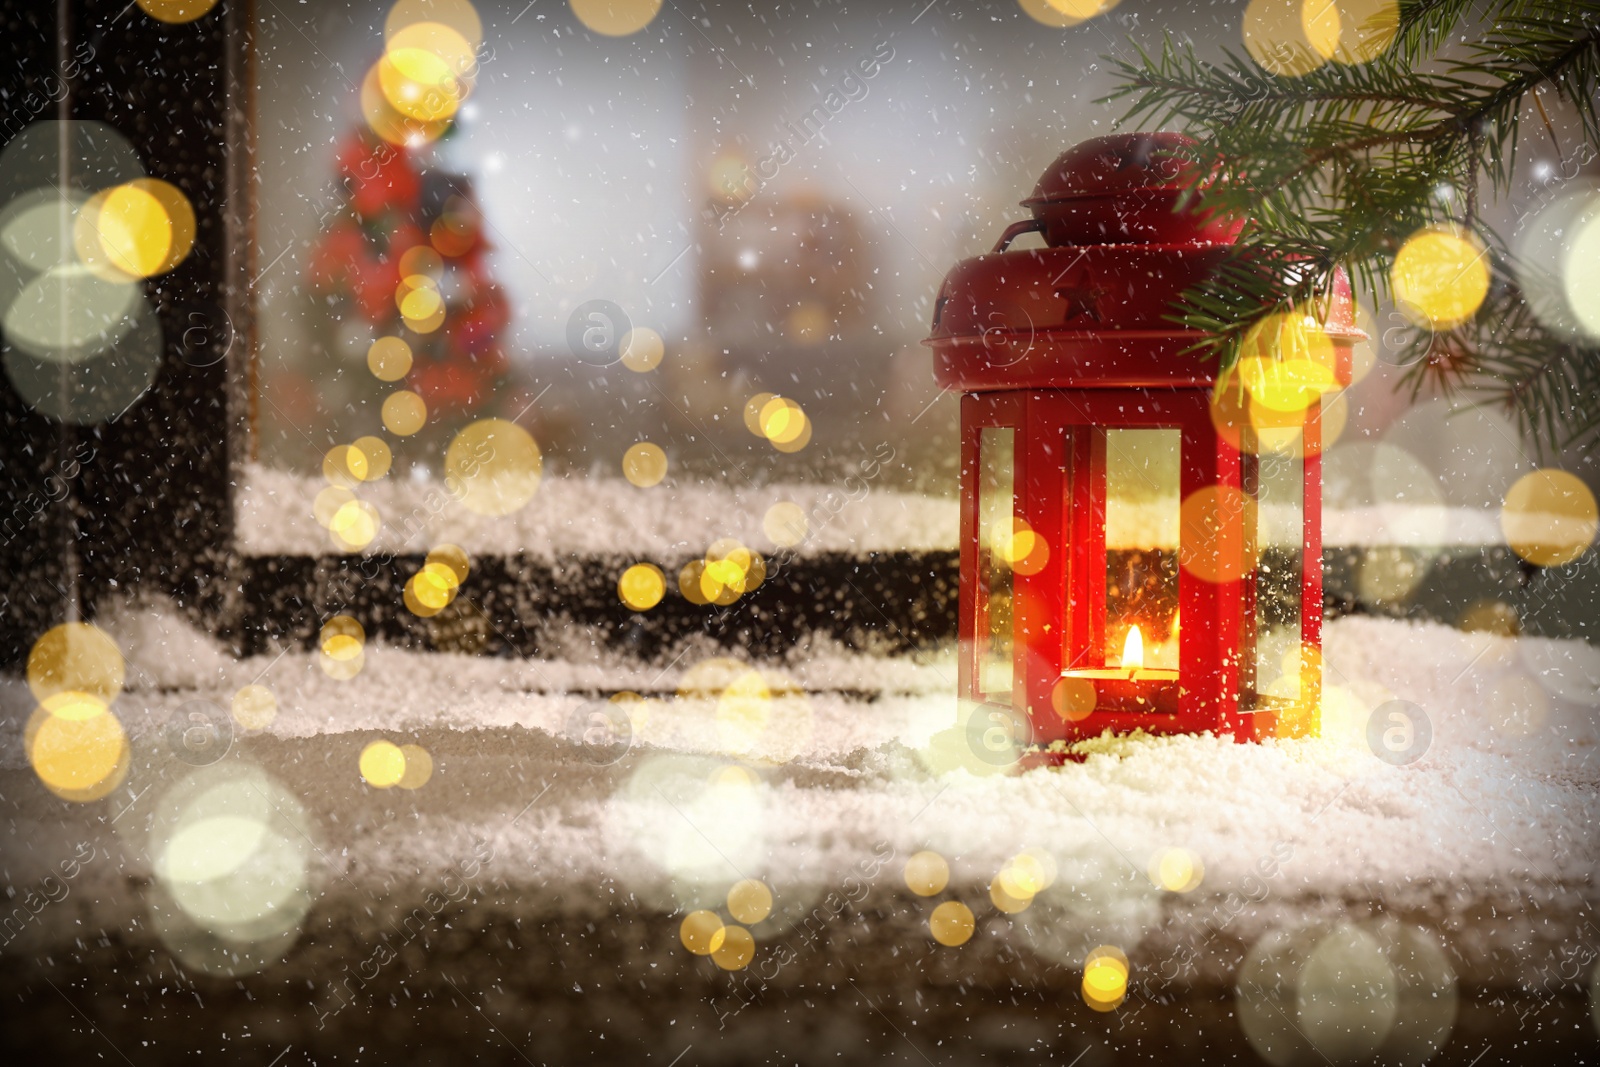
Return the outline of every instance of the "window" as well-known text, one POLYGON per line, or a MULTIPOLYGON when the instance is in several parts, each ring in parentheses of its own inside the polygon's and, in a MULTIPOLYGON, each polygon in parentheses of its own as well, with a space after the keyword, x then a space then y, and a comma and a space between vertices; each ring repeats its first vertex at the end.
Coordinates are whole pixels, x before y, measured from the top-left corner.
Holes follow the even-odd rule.
POLYGON ((1240 689, 1243 706, 1290 706, 1300 699, 1303 667, 1301 601, 1304 558, 1304 462, 1296 449, 1244 456, 1245 492, 1255 500, 1254 514, 1247 514, 1246 537, 1251 539, 1259 562, 1252 578, 1247 578, 1240 689))
POLYGON ((1013 686, 1014 641, 1013 614, 1015 580, 1010 561, 1015 505, 1015 430, 1010 427, 987 427, 982 430, 980 441, 978 500, 978 586, 976 602, 976 661, 979 692, 988 698, 1009 703, 1013 686))

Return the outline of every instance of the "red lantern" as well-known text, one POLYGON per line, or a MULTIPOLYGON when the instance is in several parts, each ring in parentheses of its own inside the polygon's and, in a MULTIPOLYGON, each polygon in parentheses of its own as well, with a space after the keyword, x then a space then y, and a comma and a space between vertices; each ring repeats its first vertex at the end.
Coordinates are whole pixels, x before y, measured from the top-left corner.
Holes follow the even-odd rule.
POLYGON ((1059 156, 1026 202, 1035 218, 1009 226, 992 253, 961 262, 948 274, 937 300, 930 344, 940 385, 961 390, 960 694, 977 705, 1026 715, 1036 744, 1124 731, 1229 733, 1241 740, 1315 732, 1320 698, 1321 555, 1320 394, 1348 384, 1356 331, 1348 282, 1341 273, 1319 309, 1275 316, 1246 341, 1237 372, 1219 390, 1215 362, 1188 350, 1197 336, 1168 320, 1178 296, 1214 269, 1239 229, 1236 222, 1176 210, 1180 197, 1197 183, 1174 154, 1188 142, 1177 134, 1136 134, 1094 138, 1059 156), (1012 239, 1033 230, 1048 247, 1008 252, 1012 239))

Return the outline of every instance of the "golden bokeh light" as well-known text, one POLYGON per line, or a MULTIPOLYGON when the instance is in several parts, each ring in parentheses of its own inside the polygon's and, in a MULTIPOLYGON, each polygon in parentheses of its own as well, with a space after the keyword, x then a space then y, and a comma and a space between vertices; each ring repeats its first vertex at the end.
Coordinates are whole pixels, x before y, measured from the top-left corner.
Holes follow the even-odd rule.
POLYGON ((324 455, 322 466, 322 474, 331 486, 351 489, 366 478, 367 466, 365 454, 348 446, 340 444, 330 448, 324 455))
POLYGON ((1334 56, 1339 47, 1341 23, 1338 7, 1332 0, 1251 0, 1244 15, 1242 30, 1243 42, 1249 55, 1267 72, 1280 76, 1299 77, 1317 69, 1334 56))
POLYGON ((351 642, 357 647, 365 643, 366 638, 364 627, 350 615, 338 615, 329 619, 319 630, 319 643, 322 650, 331 654, 337 654, 336 648, 348 648, 349 644, 337 645, 339 641, 351 642))
POLYGON ((1316 442, 1307 441, 1304 431, 1309 424, 1312 410, 1290 413, 1278 412, 1259 404, 1252 398, 1249 403, 1249 420, 1254 430, 1254 440, 1260 454, 1274 453, 1299 457, 1323 454, 1338 442, 1348 425, 1349 416, 1348 389, 1324 393, 1316 406, 1318 433, 1316 442))
POLYGON ((325 528, 331 527, 334 517, 343 506, 357 499, 351 489, 338 485, 331 485, 320 491, 313 500, 313 514, 319 524, 325 528))
POLYGON ((808 444, 812 435, 812 427, 809 419, 798 403, 782 396, 774 396, 762 403, 755 421, 760 435, 765 437, 778 450, 786 452, 797 452, 808 444))
POLYGON ((426 562, 417 575, 417 584, 420 596, 428 603, 439 608, 444 608, 454 597, 460 585, 456 570, 446 564, 430 560, 426 562))
POLYGON ((708 910, 699 910, 688 913, 679 926, 679 938, 684 947, 696 955, 709 956, 721 948, 726 937, 726 928, 716 913, 708 910))
POLYGON ((766 510, 763 520, 763 532, 771 542, 780 547, 795 547, 807 538, 809 525, 807 515, 799 505, 791 501, 779 501, 766 510))
POLYGON ((808 418, 802 414, 803 424, 801 431, 796 437, 786 440, 774 440, 770 442, 776 450, 786 453, 796 453, 802 450, 810 444, 813 434, 813 425, 808 418))
POLYGON ((110 711, 107 703, 92 693, 63 690, 43 700, 24 728, 24 744, 30 763, 42 784, 58 797, 75 802, 88 802, 101 799, 119 787, 126 776, 130 757, 127 738, 119 720, 110 711))
MULTIPOLYGON (((1305 408, 1275 407, 1253 395, 1248 398, 1246 408, 1254 439, 1254 448, 1250 450, 1263 455, 1274 453, 1280 454, 1299 455, 1303 450, 1305 426, 1310 413, 1309 404, 1305 408)), ((1282 388, 1285 383, 1279 382, 1267 387, 1274 390, 1282 388)), ((1310 397, 1311 402, 1318 402, 1315 397, 1310 397)), ((1281 399, 1286 393, 1279 393, 1281 399)))
MULTIPOLYGON (((419 335, 424 335, 434 332, 443 324, 447 313, 441 300, 431 313, 425 317, 416 318, 410 317, 403 318, 406 328, 419 335)), ((429 306, 433 306, 430 300, 429 306)))
POLYGON ((1259 433, 1285 429, 1297 432, 1310 405, 1319 401, 1322 395, 1338 388, 1332 367, 1307 359, 1272 360, 1252 357, 1240 360, 1237 368, 1249 394, 1252 408, 1266 408, 1268 412, 1291 415, 1288 420, 1255 410, 1251 410, 1251 421, 1259 433))
POLYGON ((428 284, 408 284, 426 276, 418 275, 406 280, 397 291, 397 306, 409 326, 414 322, 427 322, 440 313, 443 308, 443 298, 437 287, 427 278, 428 284))
POLYGON ((398 0, 390 9, 385 21, 385 37, 390 46, 402 39, 402 33, 417 24, 430 23, 446 27, 475 49, 483 42, 483 31, 480 17, 469 0, 398 0))
MULTIPOLYGON (((705 579, 707 566, 704 559, 690 561, 682 568, 677 579, 681 594, 692 603, 702 606, 709 605, 716 597, 706 595, 702 583, 705 579)), ((719 586, 716 592, 720 592, 719 586)))
POLYGON ((744 423, 751 434, 760 437, 765 436, 762 427, 762 413, 768 403, 775 399, 775 395, 769 392, 761 392, 754 395, 747 401, 743 410, 744 423))
POLYGON ((1121 951, 1113 946, 1100 946, 1089 953, 1085 961, 1081 990, 1083 999, 1087 1006, 1099 1012, 1109 1012, 1121 1005, 1126 997, 1129 969, 1127 958, 1121 951))
MULTIPOLYGON (((332 654, 325 648, 318 658, 319 666, 327 676, 338 681, 349 681, 358 675, 364 667, 365 660, 364 649, 360 646, 356 646, 352 654, 348 656, 332 654)), ((342 644, 338 650, 344 651, 342 644)))
POLYGON ((1050 554, 1048 544, 1045 538, 1037 534, 1023 518, 1015 517, 1009 527, 1003 523, 998 524, 992 534, 990 546, 995 558, 1018 574, 1031 575, 1039 573, 1048 562, 1050 554))
POLYGON ((798 438, 803 431, 807 420, 805 413, 797 403, 787 398, 775 396, 765 402, 757 416, 761 434, 774 443, 785 443, 798 438))
POLYGON ((399 277, 405 278, 417 275, 424 275, 437 281, 442 275, 444 268, 444 262, 442 256, 428 244, 414 245, 403 253, 398 262, 399 277))
POLYGON ((1038 849, 1027 849, 1008 860, 998 873, 996 879, 1007 894, 1016 899, 1031 899, 1054 883, 1057 871, 1055 861, 1048 853, 1038 849))
POLYGON ((1385 53, 1395 41, 1399 31, 1400 13, 1398 0, 1340 0, 1336 5, 1340 18, 1339 43, 1331 58, 1342 64, 1351 65, 1369 62, 1385 53))
POLYGON ((703 567, 699 573, 699 586, 706 600, 724 606, 729 605, 747 592, 751 592, 766 579, 766 563, 758 552, 754 552, 731 537, 721 537, 707 549, 703 567))
POLYGON ((989 893, 991 903, 1000 911, 1006 914, 1017 914, 1026 910, 1032 903, 1033 899, 1032 895, 1019 896, 1012 893, 999 873, 991 882, 989 893))
POLYGON ((462 83, 443 57, 424 48, 405 47, 386 51, 377 64, 378 84, 388 105, 401 115, 425 124, 442 122, 453 118, 462 103, 462 83))
POLYGON ((189 255, 196 232, 195 216, 188 200, 174 185, 158 179, 142 178, 100 191, 81 206, 74 223, 74 248, 80 261, 96 276, 112 282, 124 282, 168 272, 189 255))
POLYGON ((665 478, 668 468, 668 459, 663 449, 650 442, 639 442, 627 449, 622 460, 622 470, 626 479, 636 487, 647 488, 658 484, 665 478))
POLYGON ((757 588, 766 576, 766 565, 761 556, 736 540, 724 538, 713 543, 702 560, 690 562, 679 574, 680 588, 688 599, 697 604, 715 603, 724 607, 734 603, 740 596, 757 588))
POLYGON ((1149 878, 1154 885, 1169 892, 1189 893, 1200 885, 1204 876, 1204 868, 1199 856, 1187 849, 1174 847, 1160 850, 1152 856, 1148 869, 1149 878))
POLYGON ((1397 254, 1391 269, 1391 284, 1397 306, 1413 323, 1437 331, 1450 329, 1472 319, 1487 296, 1491 279, 1487 251, 1475 235, 1459 226, 1439 226, 1421 229, 1407 239, 1397 254))
POLYGON ((452 543, 441 543, 427 553, 426 562, 432 564, 438 564, 449 569, 453 575, 458 586, 466 581, 470 572, 470 560, 464 549, 452 543))
POLYGON ((1519 556, 1531 563, 1547 567, 1562 566, 1575 561, 1593 544, 1600 522, 1594 495, 1581 479, 1565 471, 1543 468, 1518 478, 1506 494, 1500 512, 1500 525, 1508 543, 1519 556))
POLYGON ((502 419, 490 418, 477 421, 460 431, 451 442, 446 452, 445 467, 449 488, 467 509, 485 516, 508 515, 526 506, 534 496, 542 475, 542 455, 532 436, 515 423, 502 419))
MULTIPOLYGON (((1253 404, 1263 406, 1274 412, 1300 415, 1324 394, 1340 387, 1335 375, 1337 357, 1333 341, 1315 314, 1304 310, 1271 314, 1252 327, 1242 340, 1236 370, 1253 404)), ((1286 420, 1275 420, 1273 425, 1286 427, 1292 424, 1286 420)))
POLYGON ((647 327, 636 327, 629 330, 622 339, 620 347, 621 361, 626 368, 636 373, 646 373, 656 368, 661 362, 664 356, 664 343, 659 333, 647 327))
MULTIPOLYGON (((1263 442, 1252 414, 1253 401, 1237 376, 1230 376, 1225 380, 1220 380, 1210 399, 1209 413, 1212 424, 1218 435, 1239 451, 1254 454, 1271 450, 1268 442, 1263 442)), ((1269 444, 1280 443, 1274 438, 1269 444)))
POLYGON ((159 21, 170 24, 181 24, 194 21, 209 13, 215 6, 218 0, 137 0, 138 6, 151 17, 159 21))
POLYGON ((362 479, 369 482, 380 479, 388 474, 392 464, 392 452, 387 443, 379 437, 368 435, 359 438, 351 444, 351 452, 360 454, 365 469, 362 479))
POLYGON ((364 664, 365 632, 360 623, 347 614, 332 617, 319 631, 319 664, 326 674, 338 680, 349 680, 357 675, 364 664))
POLYGON ((404 767, 402 775, 395 784, 403 789, 412 790, 420 789, 430 781, 434 770, 433 759, 426 749, 416 744, 407 744, 399 747, 404 767))
POLYGON ((91 695, 109 706, 122 690, 125 672, 124 658, 113 640, 93 624, 73 622, 57 625, 41 636, 31 648, 26 667, 28 685, 35 699, 43 703, 59 693, 71 692, 91 695))
POLYGON ((1055 28, 1065 28, 1074 26, 1114 8, 1120 0, 1019 0, 1019 6, 1030 17, 1041 24, 1055 28))
POLYGON ((947 861, 938 853, 930 850, 922 850, 909 857, 904 868, 903 877, 908 889, 920 896, 933 896, 943 891, 949 882, 949 869, 947 861))
POLYGON ((1066 722, 1079 722, 1091 715, 1098 703, 1098 691, 1093 682, 1079 678, 1062 678, 1053 687, 1051 693, 1052 710, 1066 722))
POLYGON ((237 690, 231 699, 231 712, 235 721, 246 730, 264 730, 275 719, 278 709, 276 697, 269 688, 263 685, 252 683, 237 690))
POLYGON ((726 971, 737 971, 747 966, 753 958, 755 947, 754 939, 748 930, 740 926, 726 926, 723 930, 723 941, 712 953, 712 958, 718 967, 726 971))
POLYGON ((156 224, 158 234, 164 227, 165 233, 164 243, 155 237, 145 241, 165 244, 165 253, 157 260, 142 260, 140 266, 153 266, 146 276, 166 273, 178 266, 192 250, 196 232, 196 218, 190 201, 177 187, 161 179, 146 177, 128 183, 134 188, 154 199, 160 205, 162 217, 156 224))
POLYGON ((427 419, 427 406, 420 394, 407 390, 399 390, 392 393, 384 400, 381 410, 382 422, 387 429, 398 436, 409 436, 421 430, 427 419))
POLYGON ((571 9, 580 22, 591 31, 606 36, 628 36, 645 28, 654 20, 660 9, 662 0, 570 0, 571 9))
POLYGON ((929 918, 930 933, 937 942, 948 947, 956 947, 966 943, 974 935, 975 921, 972 911, 964 903, 957 901, 946 901, 935 907, 929 918))
POLYGON ((437 615, 452 599, 448 595, 440 597, 427 579, 423 579, 425 587, 422 593, 418 593, 418 582, 421 577, 421 571, 409 578, 402 590, 402 601, 407 611, 420 618, 431 618, 437 615))
POLYGON ((388 143, 399 146, 419 146, 435 140, 443 134, 450 124, 448 120, 426 122, 405 114, 395 108, 385 94, 380 75, 384 61, 380 60, 371 67, 363 80, 359 94, 363 116, 374 133, 388 143))
POLYGON ((650 563, 639 563, 626 568, 618 582, 618 596, 630 610, 637 612, 646 611, 660 603, 666 592, 665 577, 661 569, 650 563))
POLYGON ((374 341, 368 350, 367 361, 370 372, 381 381, 392 382, 402 379, 409 373, 413 362, 412 348, 402 339, 394 336, 385 336, 374 341))
POLYGON ((376 537, 381 527, 381 516, 374 505, 366 501, 355 499, 340 506, 333 516, 328 527, 331 542, 336 549, 342 552, 358 552, 369 546, 376 537))
POLYGON ((730 915, 739 922, 748 925, 753 925, 762 921, 771 913, 773 902, 771 890, 761 881, 754 879, 742 879, 731 887, 727 896, 727 904, 730 915))
POLYGON ((459 573, 451 566, 433 559, 430 557, 423 567, 408 580, 403 592, 403 600, 408 610, 420 617, 432 617, 453 602, 460 585, 459 573))
POLYGON ((475 46, 454 29, 438 22, 424 21, 412 23, 388 34, 385 54, 379 65, 379 81, 387 100, 399 113, 427 122, 452 118, 471 90, 471 81, 476 72, 475 46))
POLYGON ((1255 505, 1237 486, 1215 485, 1199 489, 1184 499, 1180 507, 1180 539, 1179 562, 1189 573, 1205 581, 1218 584, 1239 580, 1256 568, 1260 549, 1254 538, 1246 538, 1247 518, 1253 518, 1255 505))
POLYGON ((406 756, 400 747, 387 740, 378 740, 365 745, 359 757, 359 774, 368 785, 385 790, 400 784, 406 773, 406 756))

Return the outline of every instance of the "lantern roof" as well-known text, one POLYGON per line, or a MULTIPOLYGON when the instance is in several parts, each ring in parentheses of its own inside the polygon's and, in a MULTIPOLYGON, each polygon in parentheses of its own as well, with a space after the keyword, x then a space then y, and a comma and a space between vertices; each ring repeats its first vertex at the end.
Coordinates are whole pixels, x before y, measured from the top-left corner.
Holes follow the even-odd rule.
MULTIPOLYGON (((1185 196, 1205 183, 1182 151, 1194 142, 1179 133, 1162 132, 1111 135, 1087 140, 1063 152, 1041 176, 1031 196, 1021 202, 1034 216, 1007 227, 992 252, 959 262, 948 274, 937 297, 929 345, 934 349, 935 375, 941 385, 974 392, 990 389, 1209 385, 1215 383, 1216 363, 1191 349, 1198 336, 1170 320, 1180 296, 1216 271, 1240 229, 1241 220, 1206 214, 1185 196), (1008 250, 1013 239, 1031 231, 1041 234, 1047 247, 1008 250)), ((1339 270, 1319 315, 1321 326, 1340 353, 1340 378, 1348 379, 1349 347, 1365 336, 1356 328, 1348 279, 1339 270)))
POLYGON ((1031 195, 1020 203, 1030 209, 1072 199, 1121 195, 1138 192, 1178 192, 1195 186, 1193 168, 1185 164, 1181 152, 1195 142, 1182 134, 1166 132, 1111 135, 1090 139, 1065 150, 1041 175, 1031 195))

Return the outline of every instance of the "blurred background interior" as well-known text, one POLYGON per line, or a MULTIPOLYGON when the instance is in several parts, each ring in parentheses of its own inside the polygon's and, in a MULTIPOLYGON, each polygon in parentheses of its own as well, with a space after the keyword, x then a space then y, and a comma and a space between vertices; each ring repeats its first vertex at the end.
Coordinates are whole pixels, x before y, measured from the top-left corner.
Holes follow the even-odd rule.
MULTIPOLYGON (((938 395, 924 347, 934 292, 954 261, 988 250, 1046 165, 1068 145, 1112 130, 1124 107, 1096 102, 1113 87, 1104 56, 1157 47, 1164 32, 1192 39, 1203 55, 1238 49, 1243 3, 1121 3, 1100 16, 1066 27, 1041 3, 791 4, 753 7, 647 2, 394 4, 391 0, 332 0, 314 5, 257 4, 254 70, 255 245, 260 352, 251 410, 253 457, 268 466, 314 473, 333 444, 425 419, 420 430, 391 436, 397 474, 437 471, 451 434, 474 418, 518 416, 542 447, 548 471, 616 477, 622 451, 642 438, 662 444, 678 476, 747 484, 836 478, 883 441, 897 449, 887 485, 944 495, 955 492, 955 397, 938 395), (568 329, 595 301, 607 301, 636 328, 634 359, 599 367, 575 355, 568 329), (424 6, 458 35, 411 42, 447 59, 464 45, 457 82, 385 55, 385 21, 419 20, 424 6), (747 430, 742 414, 752 395, 793 397, 810 419, 805 447, 779 450, 747 430), (423 292, 409 319, 393 296, 407 269, 435 276, 444 318, 425 333, 434 298, 423 292), (371 345, 386 334, 406 337, 414 360, 403 382, 382 380, 371 345), (449 86, 440 99, 406 103, 406 80, 449 86), (401 386, 422 400, 407 410, 382 405, 401 386)), ((1447 504, 1494 508, 1515 476, 1531 467, 1530 451, 1506 419, 1399 394, 1384 335, 1404 322, 1387 307, 1367 307, 1371 370, 1337 403, 1342 445, 1382 437, 1447 504)), ((1528 137, 1516 194, 1489 214, 1508 233, 1554 175, 1555 145, 1528 137)))

